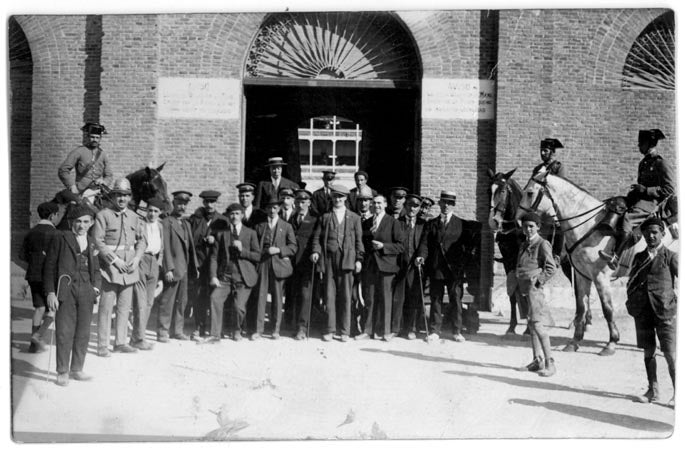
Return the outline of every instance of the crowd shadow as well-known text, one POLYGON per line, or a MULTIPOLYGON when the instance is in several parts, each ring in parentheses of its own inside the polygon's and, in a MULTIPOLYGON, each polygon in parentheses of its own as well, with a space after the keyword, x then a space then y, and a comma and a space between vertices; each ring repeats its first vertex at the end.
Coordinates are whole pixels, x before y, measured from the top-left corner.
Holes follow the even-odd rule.
POLYGON ((395 356, 409 358, 424 361, 442 363, 450 363, 469 366, 510 370, 514 370, 516 367, 494 363, 486 363, 475 361, 435 356, 419 353, 395 350, 387 350, 371 348, 362 348, 359 350, 371 353, 376 353, 389 354, 395 356))
POLYGON ((549 410, 590 420, 596 422, 600 422, 639 431, 662 433, 672 433, 674 428, 673 424, 669 424, 659 421, 641 418, 624 414, 613 413, 587 407, 555 402, 541 402, 525 399, 511 399, 510 403, 533 407, 541 407, 549 410))

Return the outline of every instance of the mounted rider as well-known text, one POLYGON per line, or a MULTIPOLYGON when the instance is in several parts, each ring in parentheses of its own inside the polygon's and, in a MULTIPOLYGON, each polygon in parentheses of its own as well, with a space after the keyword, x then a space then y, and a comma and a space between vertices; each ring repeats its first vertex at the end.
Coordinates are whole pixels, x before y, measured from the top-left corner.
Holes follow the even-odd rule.
POLYGON ((656 147, 659 140, 665 139, 665 135, 658 128, 648 130, 640 130, 638 136, 638 146, 640 153, 645 156, 639 164, 637 183, 632 185, 626 199, 628 208, 623 218, 622 227, 616 232, 614 249, 615 253, 599 250, 600 258, 607 260, 610 268, 616 269, 622 251, 638 242, 639 236, 633 234, 633 230, 639 231, 638 226, 657 211, 660 204, 674 198, 676 187, 676 176, 670 164, 657 153, 656 147))
MULTIPOLYGON (((534 168, 532 176, 542 172, 550 173, 562 177, 567 178, 565 168, 561 162, 556 159, 556 149, 564 147, 558 139, 552 138, 541 139, 540 148, 540 158, 543 161, 534 168)), ((552 242, 554 259, 559 267, 561 255, 564 245, 564 235, 560 227, 559 223, 555 221, 553 229, 545 229, 545 232, 540 234, 552 242), (548 233, 552 233, 551 237, 548 233)))
POLYGON ((113 172, 109 163, 107 155, 99 145, 103 134, 107 134, 105 127, 99 123, 87 122, 81 129, 84 133, 83 144, 70 152, 58 169, 58 175, 63 185, 74 194, 79 195, 93 203, 94 198, 99 192, 99 185, 110 186, 113 180, 113 172))

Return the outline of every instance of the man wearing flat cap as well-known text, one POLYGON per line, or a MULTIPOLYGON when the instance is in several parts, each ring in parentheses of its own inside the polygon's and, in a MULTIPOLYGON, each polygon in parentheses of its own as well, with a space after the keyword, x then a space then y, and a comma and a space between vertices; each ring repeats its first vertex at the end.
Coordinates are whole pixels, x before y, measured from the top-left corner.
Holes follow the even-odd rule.
POLYGON ((199 265, 196 254, 195 242, 190 224, 183 217, 192 194, 186 191, 177 191, 172 193, 172 213, 162 220, 163 250, 162 266, 163 290, 159 302, 157 328, 157 340, 164 343, 168 342, 170 337, 180 340, 188 340, 188 336, 184 332, 184 313, 188 299, 189 287, 189 281, 197 278, 199 265))
POLYGON ((294 190, 287 188, 282 188, 279 192, 279 198, 281 205, 279 213, 279 217, 285 221, 285 222, 289 222, 290 218, 294 215, 295 211, 295 197, 294 190))
POLYGON ((87 206, 78 206, 70 211, 68 218, 72 230, 57 232, 51 241, 47 253, 43 275, 43 284, 49 310, 56 311, 55 320, 57 384, 61 386, 67 386, 70 378, 80 381, 89 381, 92 377, 84 373, 83 369, 90 336, 90 327, 94 305, 100 292, 101 275, 98 254, 98 244, 87 234, 93 223, 93 212, 87 206))
POLYGON ((258 268, 259 278, 257 289, 259 293, 256 308, 256 324, 254 332, 251 336, 252 340, 259 339, 264 331, 267 294, 271 295, 270 325, 272 339, 279 339, 282 316, 283 298, 283 286, 285 279, 291 276, 293 272, 291 258, 297 253, 297 242, 291 225, 279 217, 280 201, 275 195, 265 202, 267 221, 257 225, 256 230, 261 256, 258 268))
POLYGON ((312 213, 319 217, 332 209, 333 201, 331 195, 331 187, 336 176, 336 172, 332 170, 324 170, 322 178, 324 185, 323 187, 313 192, 311 202, 312 213))
MULTIPOLYGON (((266 220, 266 214, 260 209, 254 207, 255 193, 256 186, 252 183, 245 182, 237 185, 239 203, 243 208, 244 213, 242 220, 243 224, 253 229, 257 224, 266 220)), ((228 209, 224 214, 224 216, 228 217, 228 209)))
POLYGON ((431 197, 423 196, 422 201, 418 217, 426 222, 434 217, 431 213, 432 208, 435 204, 435 202, 431 197))
POLYGON ((463 220, 456 216, 454 212, 456 201, 456 193, 451 191, 441 191, 439 203, 441 214, 424 225, 419 248, 415 262, 417 266, 424 266, 430 281, 431 310, 430 315, 430 333, 427 338, 428 342, 439 340, 442 323, 442 301, 445 288, 451 305, 451 315, 449 319, 451 327, 452 337, 457 343, 465 340, 461 333, 462 325, 462 304, 464 269, 463 265, 466 257, 463 251, 462 232, 464 227, 463 220))
POLYGON ((676 176, 671 164, 658 154, 656 147, 659 141, 666 138, 659 128, 658 129, 640 130, 638 136, 638 146, 640 153, 644 156, 639 165, 637 183, 632 185, 627 196, 628 209, 623 218, 621 229, 616 232, 614 247, 614 252, 599 250, 600 257, 608 261, 608 265, 613 269, 616 269, 622 251, 638 242, 640 238, 637 227, 658 208, 659 204, 667 201, 676 195, 676 176))
POLYGON ((147 209, 143 223, 144 232, 146 236, 147 246, 139 265, 139 272, 140 278, 135 286, 133 300, 133 328, 130 345, 141 350, 151 350, 153 345, 146 340, 146 331, 149 317, 154 301, 163 255, 163 246, 162 225, 159 220, 159 216, 166 206, 163 199, 152 198, 147 201, 147 209))
POLYGON ((271 157, 265 167, 268 167, 270 174, 270 180, 259 182, 256 195, 255 204, 259 208, 265 210, 266 202, 270 199, 277 196, 280 189, 285 188, 293 189, 293 191, 299 189, 299 185, 293 181, 282 176, 283 167, 287 166, 282 157, 271 157))
POLYGON ((108 160, 108 156, 99 145, 103 134, 107 134, 105 127, 97 123, 88 122, 81 129, 84 134, 84 143, 70 152, 58 169, 58 176, 65 187, 75 194, 91 197, 98 191, 98 186, 102 184, 110 186, 113 179, 113 172, 108 160), (91 188, 91 193, 84 192, 91 188))
POLYGON ((543 171, 566 178, 566 171, 561 162, 556 159, 556 149, 560 148, 564 148, 560 141, 554 138, 546 138, 541 141, 540 146, 540 157, 542 162, 533 169, 533 176, 543 171))
POLYGON ((256 232, 243 224, 243 207, 237 203, 232 203, 227 209, 229 224, 227 228, 218 231, 216 236, 217 242, 210 250, 210 262, 209 269, 210 285, 214 288, 210 296, 211 312, 211 321, 210 342, 216 343, 220 341, 222 331, 226 326, 235 341, 241 340, 244 329, 247 302, 251 292, 258 280, 256 265, 260 259, 260 250, 258 237, 256 232), (228 316, 229 323, 223 324, 221 320, 226 320, 224 312, 224 304, 228 301, 231 312, 228 316))
POLYGON ((673 384, 674 393, 667 405, 674 407, 675 403, 676 357, 676 321, 677 299, 675 291, 676 283, 675 279, 678 275, 678 254, 665 247, 662 243, 664 232, 664 224, 657 217, 650 217, 641 224, 640 228, 647 245, 645 250, 636 254, 633 261, 627 286, 627 311, 634 318, 638 347, 643 349, 644 364, 647 375, 648 389, 643 395, 637 397, 637 401, 644 403, 659 401, 659 388, 657 378, 656 339, 658 336, 660 347, 667 362, 669 374, 673 384))
POLYGON ((139 272, 139 265, 147 245, 147 238, 141 221, 136 213, 128 209, 131 196, 130 182, 125 178, 121 178, 115 181, 111 192, 113 200, 113 206, 102 210, 97 213, 93 230, 93 236, 99 252, 102 278, 102 297, 98 311, 98 356, 110 357, 109 347, 112 310, 116 309, 116 328, 114 352, 130 353, 138 351, 127 343, 128 325, 134 286, 140 279, 139 272))
POLYGON ((191 302, 195 324, 195 329, 193 333, 193 339, 200 339, 208 334, 210 325, 209 319, 210 309, 209 299, 211 291, 209 273, 209 251, 214 244, 217 231, 227 227, 228 221, 226 217, 217 212, 217 201, 221 194, 214 190, 204 190, 199 195, 203 202, 203 206, 199 207, 188 219, 192 232, 199 273, 199 278, 192 277, 189 281, 189 298, 191 302))
POLYGON ((409 192, 407 188, 401 187, 391 187, 390 204, 388 207, 386 212, 394 218, 398 219, 405 214, 404 206, 408 192, 409 192))
POLYGON ((362 170, 358 170, 354 175, 355 188, 351 189, 349 193, 348 197, 346 201, 346 207, 350 210, 356 213, 359 213, 358 195, 364 188, 369 189, 371 193, 370 196, 371 199, 377 195, 378 195, 378 192, 367 185, 369 177, 367 172, 362 170))
POLYGON ((345 203, 348 193, 348 189, 340 185, 332 185, 333 210, 320 218, 315 230, 312 243, 312 254, 310 258, 324 275, 324 295, 328 317, 326 328, 323 335, 323 341, 331 341, 334 333, 339 332, 343 341, 349 341, 351 318, 351 304, 353 281, 353 273, 360 273, 364 257, 364 250, 360 217, 346 208, 345 203))

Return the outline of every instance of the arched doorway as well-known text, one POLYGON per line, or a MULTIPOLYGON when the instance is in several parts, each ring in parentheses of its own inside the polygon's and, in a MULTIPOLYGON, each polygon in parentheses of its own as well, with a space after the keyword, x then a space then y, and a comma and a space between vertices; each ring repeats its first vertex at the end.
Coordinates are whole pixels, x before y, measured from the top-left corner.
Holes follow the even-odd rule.
MULTIPOLYGON (((246 100, 245 155, 245 179, 255 181, 268 177, 263 165, 269 156, 283 156, 289 164, 286 176, 297 181, 307 181, 307 189, 317 189, 321 173, 312 178, 302 158, 301 147, 316 139, 313 144, 322 149, 328 145, 324 141, 331 141, 330 151, 321 150, 329 160, 321 165, 336 166, 340 174, 351 174, 357 169, 366 170, 370 176, 370 185, 384 193, 394 185, 403 185, 415 190, 419 185, 419 136, 420 62, 415 46, 408 32, 392 13, 317 13, 275 14, 268 16, 262 25, 251 47, 245 72, 244 91, 246 100), (348 138, 324 129, 323 118, 334 118, 343 130, 351 123, 361 131, 355 158, 340 157, 334 149, 346 149, 348 138), (311 125, 312 131, 308 136, 304 130, 311 125)), ((351 177, 341 175, 341 180, 349 185, 351 177)))

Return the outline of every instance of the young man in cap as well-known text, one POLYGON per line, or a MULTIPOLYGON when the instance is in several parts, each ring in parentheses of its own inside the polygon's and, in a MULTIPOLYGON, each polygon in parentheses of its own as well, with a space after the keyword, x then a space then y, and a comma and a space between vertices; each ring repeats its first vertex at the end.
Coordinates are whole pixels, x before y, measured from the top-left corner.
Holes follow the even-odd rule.
POLYGON ((429 197, 425 196, 426 197, 422 197, 422 201, 418 217, 426 222, 432 219, 433 217, 431 213, 432 208, 435 204, 435 201, 429 197))
POLYGON ((229 329, 235 342, 241 340, 246 311, 246 305, 251 291, 258 281, 258 276, 255 265, 260 261, 260 249, 257 233, 243 224, 243 207, 239 204, 233 203, 227 209, 229 223, 228 227, 217 232, 217 244, 210 249, 209 268, 210 285, 214 288, 210 296, 211 312, 211 321, 210 342, 219 343, 224 325, 221 321, 224 317, 224 305, 229 298, 232 314, 228 314, 231 321, 229 329))
POLYGON ((361 220, 363 221, 373 216, 373 212, 371 210, 372 201, 374 197, 373 191, 367 186, 363 186, 356 195, 356 211, 360 216, 361 220))
POLYGON ((191 277, 189 281, 189 295, 193 312, 195 323, 195 328, 192 335, 193 339, 202 339, 209 331, 210 324, 209 320, 210 308, 209 298, 212 289, 209 285, 209 253, 211 248, 215 243, 215 236, 218 230, 226 229, 228 221, 226 217, 217 212, 217 201, 221 194, 214 190, 205 190, 199 194, 203 201, 203 206, 198 208, 188 219, 192 232, 199 273, 197 278, 191 277))
POLYGON ((255 332, 251 335, 251 340, 259 339, 264 331, 265 316, 267 293, 271 295, 270 323, 272 339, 280 339, 280 327, 282 318, 283 296, 283 286, 284 280, 292 275, 293 269, 290 258, 297 253, 297 242, 291 225, 279 217, 280 201, 276 196, 266 201, 265 205, 267 216, 267 221, 257 225, 256 230, 261 256, 258 268, 259 275, 258 288, 259 293, 256 308, 256 323, 255 332))
POLYGON ((422 198, 414 194, 408 194, 405 204, 405 215, 398 220, 403 230, 403 251, 400 255, 399 262, 400 269, 395 279, 393 293, 392 326, 391 333, 396 334, 401 333, 411 340, 415 339, 417 328, 416 323, 419 313, 423 315, 423 294, 421 290, 421 283, 419 277, 419 271, 414 263, 418 253, 425 221, 417 217, 422 203, 422 198))
POLYGON ((323 215, 318 223, 313 236, 311 261, 319 264, 319 269, 324 273, 325 293, 325 299, 328 316, 327 326, 323 337, 323 341, 331 341, 334 332, 339 331, 343 342, 349 340, 351 313, 351 299, 353 283, 353 274, 361 271, 364 254, 360 216, 346 209, 345 202, 349 190, 343 186, 333 185, 332 189, 333 203, 332 211, 323 215))
MULTIPOLYGON (((238 190, 238 197, 240 205, 243 207, 244 212, 242 220, 243 224, 253 229, 257 224, 266 220, 266 214, 260 209, 253 206, 255 198, 254 193, 256 186, 252 183, 241 183, 235 186, 238 190)), ((228 209, 224 215, 224 216, 228 217, 228 209)))
MULTIPOLYGON (((161 342, 168 342, 170 336, 175 339, 182 340, 189 340, 188 336, 184 332, 184 313, 188 299, 189 281, 197 279, 199 263, 196 251, 196 244, 190 224, 183 217, 192 194, 186 191, 177 191, 172 193, 173 198, 172 203, 173 209, 170 215, 162 220, 163 251, 162 266, 163 281, 164 285, 158 308, 157 340, 161 342)), ((199 314, 198 310, 194 311, 199 314)))
POLYGON ((293 190, 289 188, 282 188, 279 192, 279 199, 281 203, 281 208, 279 212, 279 217, 285 221, 285 222, 289 222, 290 218, 294 215, 295 211, 295 195, 293 190))
POLYGON ((312 193, 306 190, 302 189, 295 192, 296 213, 291 218, 289 223, 293 228, 297 244, 297 251, 292 260, 294 268, 293 277, 286 282, 286 318, 289 313, 295 316, 297 324, 297 331, 295 337, 298 341, 306 338, 311 314, 313 290, 313 265, 310 259, 312 248, 313 235, 317 222, 317 217, 312 214, 310 206, 312 193))
POLYGON ((363 332, 354 339, 366 339, 377 334, 387 341, 392 340, 391 329, 392 307, 392 285, 395 274, 399 271, 398 257, 403 251, 403 237, 402 226, 396 219, 385 213, 387 202, 384 196, 380 195, 373 198, 375 216, 362 222, 362 228, 365 258, 363 266, 362 279, 363 296, 365 303, 363 318, 363 332))
POLYGON ((147 209, 143 226, 147 242, 147 246, 139 265, 140 280, 135 285, 133 300, 133 327, 130 345, 140 350, 151 350, 153 346, 146 339, 146 331, 151 309, 154 303, 155 296, 163 254, 163 244, 162 225, 158 219, 165 207, 164 201, 157 198, 151 198, 147 203, 147 209))
POLYGON ((282 176, 283 167, 287 166, 282 157, 271 157, 265 167, 268 167, 270 174, 270 179, 266 181, 261 181, 258 185, 255 203, 259 208, 264 210, 268 200, 274 197, 277 197, 278 193, 281 188, 291 188, 293 191, 299 189, 299 185, 296 183, 282 176))
MULTIPOLYGON (((352 326, 351 336, 360 334, 363 330, 363 323, 364 305, 362 302, 362 277, 360 273, 355 273, 352 294, 351 318, 352 326)), ((365 220, 369 219, 374 216, 371 210, 372 202, 374 196, 371 189, 367 186, 363 186, 356 194, 356 202, 357 210, 363 226, 365 220)), ((349 197, 347 203, 349 203, 349 197)))
POLYGON ((71 225, 71 230, 57 232, 51 242, 47 253, 43 275, 43 283, 47 298, 47 306, 52 311, 56 311, 55 321, 57 385, 66 386, 71 378, 81 381, 87 381, 93 378, 83 372, 83 368, 90 335, 90 327, 93 311, 93 307, 100 292, 101 273, 97 253, 97 243, 87 235, 93 223, 93 211, 84 205, 71 209, 68 219, 71 225))
POLYGON ((89 188, 95 188, 101 184, 109 186, 113 179, 113 173, 106 154, 99 145, 103 134, 107 134, 105 127, 97 123, 88 122, 81 129, 84 133, 84 143, 69 153, 58 169, 58 176, 65 187, 75 194, 81 195, 89 188))
POLYGON ((558 139, 550 138, 546 138, 541 141, 540 146, 540 157, 542 162, 533 169, 533 176, 534 176, 544 170, 544 171, 566 178, 566 172, 565 168, 560 161, 556 160, 556 148, 564 148, 560 141, 558 139))
POLYGON ((43 337, 54 320, 54 313, 46 309, 47 304, 43 284, 43 271, 45 259, 51 241, 56 232, 56 226, 59 216, 59 206, 52 202, 40 203, 37 209, 40 220, 37 225, 32 228, 24 238, 22 247, 21 258, 28 263, 26 270, 25 278, 30 287, 34 311, 32 323, 32 332, 29 349, 30 353, 42 352, 47 349, 43 337))
POLYGON ((676 360, 676 321, 677 299, 675 291, 676 283, 675 279, 678 275, 678 255, 661 244, 664 234, 664 224, 657 217, 650 217, 641 224, 640 228, 648 247, 636 255, 633 261, 627 286, 627 300, 626 305, 628 313, 634 318, 636 331, 637 345, 644 350, 644 363, 647 374, 648 390, 636 399, 642 403, 655 402, 659 400, 659 390, 657 378, 656 345, 656 337, 658 337, 660 346, 667 363, 674 390, 673 396, 667 405, 674 407, 675 403, 676 360))
POLYGON ((114 352, 134 353, 138 350, 127 344, 128 325, 134 287, 139 280, 139 265, 148 242, 141 221, 136 213, 127 208, 131 197, 130 183, 125 177, 116 180, 112 189, 113 206, 102 210, 97 213, 93 230, 93 236, 98 249, 101 263, 102 285, 102 297, 98 311, 98 356, 110 357, 109 347, 112 312, 116 305, 116 327, 114 352))
POLYGON ((336 176, 336 172, 332 170, 324 170, 322 178, 324 185, 323 187, 313 192, 312 196, 311 205, 312 210, 315 215, 320 217, 325 213, 331 211, 333 203, 331 195, 331 187, 336 176))
POLYGON ((371 190, 371 199, 377 195, 378 195, 377 191, 371 188, 367 185, 368 179, 368 173, 362 170, 358 170, 354 175, 354 179, 356 187, 350 190, 346 203, 346 207, 350 210, 356 213, 359 213, 358 201, 357 201, 359 193, 365 188, 371 190))
POLYGON ((393 218, 398 219, 405 214, 404 205, 406 200, 406 196, 408 193, 408 189, 403 187, 391 187, 390 205, 387 209, 387 213, 393 217, 393 218))
POLYGON ((522 227, 526 240, 520 247, 517 261, 516 274, 519 295, 523 296, 528 307, 528 327, 530 331, 533 354, 533 361, 518 370, 536 372, 541 376, 549 377, 555 374, 556 370, 552 356, 549 335, 545 327, 553 324, 549 304, 549 300, 545 298, 544 285, 554 274, 556 270, 556 264, 553 257, 551 244, 539 235, 541 221, 537 214, 530 212, 523 215, 521 219, 522 227))
POLYGON ((640 153, 644 156, 639 164, 637 184, 631 185, 630 191, 627 195, 628 210, 623 217, 621 230, 617 231, 615 238, 614 252, 599 250, 600 257, 608 261, 608 265, 615 270, 622 251, 639 241, 639 235, 634 233, 638 226, 657 209, 658 205, 675 195, 676 187, 676 177, 671 165, 658 154, 656 148, 659 141, 666 138, 658 128, 650 130, 640 130, 638 136, 638 146, 640 153))
POLYGON ((425 224, 422 234, 420 246, 414 263, 418 266, 425 264, 427 274, 430 280, 431 309, 430 314, 430 333, 427 337, 428 342, 438 340, 442 324, 442 301, 445 288, 451 305, 451 314, 450 323, 452 327, 452 336, 455 341, 461 342, 465 340, 461 333, 462 325, 462 303, 464 270, 463 263, 465 256, 463 252, 462 237, 463 221, 453 213, 456 202, 456 193, 451 191, 441 191, 439 203, 441 214, 425 224))

